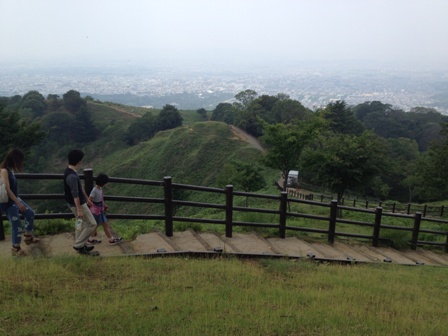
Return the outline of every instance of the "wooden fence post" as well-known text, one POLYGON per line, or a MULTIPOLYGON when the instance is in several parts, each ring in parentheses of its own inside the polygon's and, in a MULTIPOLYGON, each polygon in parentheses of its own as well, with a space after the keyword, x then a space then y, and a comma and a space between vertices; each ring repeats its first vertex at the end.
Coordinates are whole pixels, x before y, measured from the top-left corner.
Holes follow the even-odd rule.
POLYGON ((408 203, 407 208, 407 213, 409 216, 410 213, 411 205, 412 204, 408 203))
POLYGON ((4 226, 2 216, 1 210, 0 212, 0 241, 5 240, 4 226))
POLYGON ((368 209, 369 205, 369 202, 366 198, 366 204, 365 208, 368 209))
POLYGON ((445 253, 448 253, 448 236, 447 234, 446 240, 445 249, 445 253))
POLYGON ((381 207, 377 207, 375 211, 375 218, 373 235, 372 244, 374 247, 378 247, 379 243, 379 236, 381 224, 382 213, 382 209, 381 207))
POLYGON ((328 241, 331 245, 332 244, 334 243, 335 235, 336 222, 338 210, 338 201, 336 200, 332 200, 330 206, 330 217, 328 235, 328 241))
POLYGON ((354 199, 353 202, 353 207, 356 207, 356 199, 354 199))
POLYGON ((394 201, 392 208, 392 213, 395 213, 396 205, 396 204, 394 201))
POLYGON ((444 205, 441 206, 440 217, 443 217, 444 211, 444 205))
POLYGON ((279 225, 279 234, 280 238, 284 239, 286 235, 286 222, 287 202, 287 193, 283 192, 281 192, 280 201, 280 206, 279 225))
POLYGON ((84 171, 84 188, 87 195, 90 195, 90 193, 92 190, 94 185, 93 182, 93 169, 91 168, 85 168, 84 171))
POLYGON ((170 176, 166 176, 165 178, 164 176, 164 187, 165 209, 165 232, 166 236, 171 237, 173 236, 173 205, 172 203, 173 199, 172 184, 172 180, 170 176))
POLYGON ((420 226, 422 215, 420 212, 416 212, 414 221, 414 225, 412 234, 411 247, 412 250, 416 250, 417 246, 418 238, 419 234, 420 226))
POLYGON ((423 213, 423 217, 426 217, 427 213, 427 206, 425 203, 423 213))
POLYGON ((232 236, 233 222, 233 185, 227 185, 226 188, 226 236, 227 238, 231 238, 232 236))

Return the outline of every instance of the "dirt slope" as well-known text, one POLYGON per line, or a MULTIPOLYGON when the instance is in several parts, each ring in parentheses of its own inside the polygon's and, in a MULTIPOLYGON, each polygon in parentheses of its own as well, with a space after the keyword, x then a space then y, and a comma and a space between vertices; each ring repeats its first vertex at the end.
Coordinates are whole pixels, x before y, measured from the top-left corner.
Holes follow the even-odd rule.
POLYGON ((246 141, 251 144, 254 148, 264 152, 265 150, 260 143, 257 138, 256 138, 239 128, 235 126, 231 125, 229 125, 229 126, 236 138, 246 141))

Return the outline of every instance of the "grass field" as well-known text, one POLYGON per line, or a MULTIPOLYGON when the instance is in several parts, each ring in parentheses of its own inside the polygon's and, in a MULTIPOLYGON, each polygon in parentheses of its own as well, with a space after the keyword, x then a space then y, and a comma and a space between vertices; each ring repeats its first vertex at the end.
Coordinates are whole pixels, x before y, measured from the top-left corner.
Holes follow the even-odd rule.
POLYGON ((310 261, 265 260, 259 261, 229 258, 217 259, 191 259, 171 258, 149 259, 128 257, 112 258, 88 258, 76 256, 50 259, 9 259, 2 261, 2 271, 0 277, 0 335, 446 335, 448 318, 446 268, 428 267, 405 267, 391 264, 346 266, 314 263, 310 261))

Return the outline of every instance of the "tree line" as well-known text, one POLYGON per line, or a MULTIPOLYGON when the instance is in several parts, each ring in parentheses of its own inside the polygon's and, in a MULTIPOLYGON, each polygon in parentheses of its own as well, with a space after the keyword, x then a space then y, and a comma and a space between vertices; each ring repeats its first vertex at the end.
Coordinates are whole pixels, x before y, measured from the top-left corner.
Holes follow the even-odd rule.
POLYGON ((129 145, 136 145, 142 141, 146 141, 152 138, 157 132, 182 126, 183 119, 178 109, 174 105, 166 104, 157 116, 150 112, 145 113, 142 117, 134 120, 127 131, 124 136, 124 141, 129 145))
MULTIPOLYGON (((233 103, 227 102, 219 103, 213 111, 196 110, 203 120, 221 121, 238 127, 258 138, 266 146, 267 151, 259 165, 236 162, 229 162, 218 179, 222 183, 240 184, 244 191, 255 191, 265 186, 259 167, 266 166, 281 171, 286 180, 289 170, 299 170, 301 178, 306 182, 328 188, 340 198, 346 193, 355 193, 370 197, 410 202, 443 200, 448 198, 448 173, 445 168, 448 151, 448 117, 430 108, 416 107, 406 112, 378 101, 365 102, 351 107, 343 100, 331 101, 327 106, 313 110, 306 108, 299 102, 282 93, 275 95, 259 95, 253 90, 246 90, 237 94, 233 103)), ((49 94, 46 98, 37 91, 31 91, 22 96, 0 97, 0 154, 4 155, 8 148, 16 146, 26 150, 33 148, 36 157, 45 160, 46 154, 66 145, 84 145, 94 141, 102 134, 92 121, 93 116, 87 103, 92 97, 82 98, 79 92, 71 90, 62 95, 49 94)), ((150 112, 134 120, 126 131, 122 140, 130 146, 150 139, 159 131, 182 126, 182 116, 175 106, 166 104, 157 116, 150 112)), ((39 168, 39 163, 34 161, 35 169, 39 168)))
MULTIPOLYGON (((22 96, 18 95, 10 97, 0 97, 0 138, 1 142, 0 155, 4 156, 10 147, 19 147, 26 152, 31 152, 29 158, 35 171, 46 167, 45 159, 49 154, 63 150, 67 146, 77 146, 81 147, 94 141, 101 137, 101 130, 96 126, 88 102, 94 100, 90 95, 83 98, 77 90, 69 90, 61 96, 54 94, 49 94, 45 97, 37 91, 33 90, 22 96)), ((129 127, 122 140, 129 145, 133 145, 151 138, 158 131, 177 127, 182 125, 182 118, 177 108, 171 105, 166 105, 157 117, 149 113, 140 118, 136 119, 129 127)))
POLYGON ((61 145, 68 143, 84 144, 95 140, 98 135, 98 130, 92 122, 91 114, 87 107, 86 99, 82 98, 79 92, 71 90, 61 96, 50 93, 46 98, 37 91, 30 91, 22 96, 18 95, 11 97, 0 97, 0 106, 2 115, 14 120, 4 124, 5 129, 2 135, 6 141, 1 143, 7 145, 2 147, 2 153, 11 145, 20 145, 20 147, 26 149, 42 141, 47 143, 51 142, 55 142, 61 145), (26 132, 32 133, 26 144, 21 144, 21 140, 26 132), (15 128, 19 128, 17 133, 15 128))
POLYGON ((326 187, 338 195, 338 199, 348 192, 379 199, 389 199, 408 202, 417 201, 423 202, 448 199, 448 174, 445 167, 448 150, 448 117, 430 108, 416 107, 407 112, 378 101, 371 101, 352 106, 341 100, 332 101, 324 107, 313 110, 306 108, 299 102, 284 94, 258 96, 254 90, 247 90, 236 94, 234 103, 227 102, 218 104, 211 114, 211 120, 220 121, 237 126, 260 140, 268 149, 262 160, 264 165, 281 171, 285 181, 289 170, 299 170, 302 179, 309 183, 326 187))

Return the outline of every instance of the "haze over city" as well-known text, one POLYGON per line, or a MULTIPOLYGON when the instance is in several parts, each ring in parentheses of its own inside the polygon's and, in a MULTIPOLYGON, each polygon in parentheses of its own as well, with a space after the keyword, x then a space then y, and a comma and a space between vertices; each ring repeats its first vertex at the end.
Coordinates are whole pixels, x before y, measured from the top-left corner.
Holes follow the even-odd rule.
POLYGON ((52 0, 38 1, 16 0, 0 0, 2 19, 0 34, 3 46, 0 52, 1 63, 81 63, 106 64, 110 62, 127 62, 131 64, 145 64, 152 61, 177 63, 202 62, 218 66, 238 63, 249 64, 274 64, 304 61, 362 61, 378 63, 393 63, 426 68, 439 67, 447 68, 448 48, 445 37, 448 30, 448 2, 444 0, 278 0, 191 0, 187 1, 177 0, 155 1, 138 0, 128 1, 121 0, 67 1, 52 0))
POLYGON ((448 2, 444 0, 282 0, 276 1, 256 0, 188 0, 147 1, 143 0, 47 1, 0 0, 1 22, 0 37, 2 44, 0 51, 0 95, 19 94, 35 89, 46 93, 61 93, 71 88, 94 94, 123 94, 153 94, 160 79, 169 92, 215 92, 223 88, 230 92, 266 83, 257 90, 268 93, 290 90, 295 99, 313 95, 322 87, 322 91, 330 90, 322 101, 312 101, 309 105, 316 105, 352 94, 369 97, 381 91, 397 90, 396 95, 409 89, 407 82, 421 83, 425 97, 420 105, 435 107, 437 103, 427 101, 443 89, 448 77, 448 46, 446 42, 448 2), (373 73, 372 88, 361 92, 342 92, 341 89, 358 88, 360 80, 367 87, 373 73), (303 85, 304 81, 313 84, 315 91, 299 91, 291 85, 303 85), (403 88, 396 84, 396 78, 403 78, 403 88), (388 79, 382 80, 378 75, 388 73, 388 79), (433 83, 437 86, 432 93, 428 87, 433 83), (129 80, 131 75, 139 76, 133 82, 129 80), (245 74, 245 83, 241 84, 241 74, 245 74), (188 82, 184 88, 178 86, 184 81, 188 82), (322 76, 326 78, 321 85, 319 81, 322 76), (228 76, 235 73, 235 81, 228 76), (386 88, 380 87, 383 80, 386 88), (353 75, 358 79, 352 83, 353 75))

